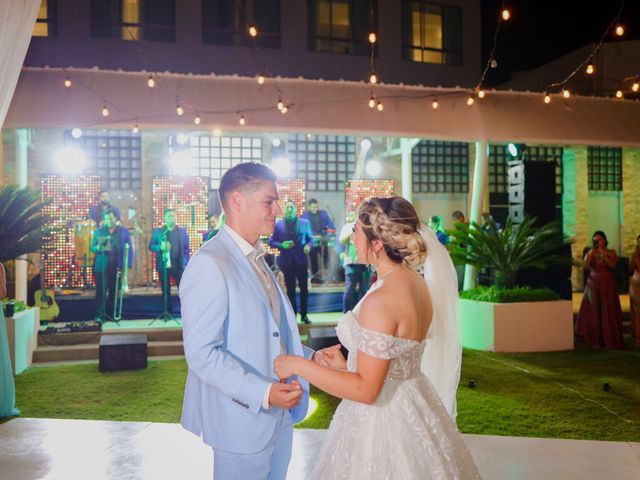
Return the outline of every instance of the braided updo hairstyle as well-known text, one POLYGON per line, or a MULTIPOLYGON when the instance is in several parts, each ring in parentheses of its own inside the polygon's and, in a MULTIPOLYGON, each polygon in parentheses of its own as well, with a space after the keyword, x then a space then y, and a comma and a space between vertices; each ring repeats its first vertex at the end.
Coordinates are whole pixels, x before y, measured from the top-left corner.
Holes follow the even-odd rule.
POLYGON ((375 197, 363 203, 359 208, 358 217, 362 225, 363 231, 369 243, 375 240, 379 240, 383 243, 386 254, 393 262, 405 264, 409 267, 415 269, 423 265, 427 254, 426 243, 419 231, 421 226, 416 210, 411 203, 401 197, 395 196, 387 198, 375 197))

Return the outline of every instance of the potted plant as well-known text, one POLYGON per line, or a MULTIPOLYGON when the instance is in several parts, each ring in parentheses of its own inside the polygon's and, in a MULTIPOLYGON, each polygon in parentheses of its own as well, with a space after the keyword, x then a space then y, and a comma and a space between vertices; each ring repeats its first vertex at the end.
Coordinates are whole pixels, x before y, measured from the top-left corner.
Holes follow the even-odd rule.
POLYGON ((521 224, 515 226, 510 218, 501 230, 491 217, 487 216, 482 226, 474 222, 469 225, 459 223, 451 233, 450 252, 454 263, 471 265, 491 272, 491 286, 478 288, 461 293, 460 311, 462 346, 484 350, 517 352, 573 349, 573 314, 571 301, 558 300, 558 295, 550 289, 534 289, 516 286, 516 273, 523 268, 543 269, 566 260, 556 253, 562 245, 562 231, 559 222, 554 222, 535 228, 536 218, 526 216, 521 224))

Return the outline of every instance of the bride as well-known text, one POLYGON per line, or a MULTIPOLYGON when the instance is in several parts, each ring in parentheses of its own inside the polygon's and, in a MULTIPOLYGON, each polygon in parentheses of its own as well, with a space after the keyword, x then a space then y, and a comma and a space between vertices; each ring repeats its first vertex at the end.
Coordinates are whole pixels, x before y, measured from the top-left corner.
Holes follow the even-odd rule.
POLYGON ((421 230, 415 207, 401 197, 371 199, 360 207, 353 238, 359 263, 372 264, 378 273, 378 280, 355 308, 340 320, 337 331, 340 342, 350 351, 346 360, 336 346, 317 352, 315 362, 295 356, 280 356, 275 361, 275 371, 282 380, 296 374, 330 394, 344 399, 337 409, 311 475, 311 479, 458 479, 479 478, 478 471, 455 423, 456 407, 455 395, 460 375, 461 350, 457 325, 457 283, 455 270, 446 251, 431 231, 421 230), (424 277, 415 271, 424 266, 424 277))

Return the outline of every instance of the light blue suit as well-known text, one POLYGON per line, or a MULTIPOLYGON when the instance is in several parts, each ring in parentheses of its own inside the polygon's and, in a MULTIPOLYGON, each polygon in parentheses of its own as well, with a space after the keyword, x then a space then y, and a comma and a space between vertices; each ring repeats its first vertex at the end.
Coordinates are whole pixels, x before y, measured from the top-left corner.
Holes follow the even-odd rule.
MULTIPOLYGON (((277 408, 263 409, 261 405, 268 385, 279 381, 274 373, 273 359, 281 353, 281 341, 288 354, 311 357, 312 351, 301 345, 294 313, 287 299, 271 274, 279 294, 281 311, 280 328, 275 321, 267 295, 257 273, 228 232, 222 229, 215 237, 204 244, 191 258, 183 274, 179 291, 182 308, 184 346, 188 369, 182 416, 182 426, 200 437, 216 451, 244 454, 254 454, 262 451, 273 439, 287 412, 277 408)), ((290 410, 293 423, 299 422, 306 414, 308 403, 308 383, 298 378, 303 388, 303 396, 298 406, 290 410)))

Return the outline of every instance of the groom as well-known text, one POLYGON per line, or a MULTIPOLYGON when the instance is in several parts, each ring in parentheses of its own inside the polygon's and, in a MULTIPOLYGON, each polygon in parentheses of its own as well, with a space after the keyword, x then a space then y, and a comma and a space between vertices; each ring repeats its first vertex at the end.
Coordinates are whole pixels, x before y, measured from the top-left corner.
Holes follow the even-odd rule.
POLYGON ((308 382, 292 379, 287 383, 279 383, 273 367, 274 358, 282 353, 313 357, 313 351, 301 345, 294 312, 265 261, 258 237, 272 234, 276 217, 283 214, 279 205, 274 173, 261 163, 242 163, 228 170, 222 178, 218 193, 226 216, 226 223, 215 237, 200 248, 191 259, 183 274, 179 291, 183 326, 184 346, 188 369, 182 416, 182 426, 200 437, 214 449, 214 479, 285 479, 291 455, 293 424, 304 418, 308 404, 308 382))

